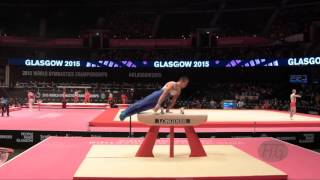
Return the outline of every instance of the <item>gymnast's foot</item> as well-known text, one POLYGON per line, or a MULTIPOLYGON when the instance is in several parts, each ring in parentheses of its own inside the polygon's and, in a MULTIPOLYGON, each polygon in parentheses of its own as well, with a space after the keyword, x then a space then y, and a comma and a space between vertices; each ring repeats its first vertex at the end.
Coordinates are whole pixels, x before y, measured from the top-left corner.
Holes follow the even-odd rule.
POLYGON ((126 117, 123 111, 122 111, 119 116, 120 120, 123 121, 124 121, 124 120, 126 117))

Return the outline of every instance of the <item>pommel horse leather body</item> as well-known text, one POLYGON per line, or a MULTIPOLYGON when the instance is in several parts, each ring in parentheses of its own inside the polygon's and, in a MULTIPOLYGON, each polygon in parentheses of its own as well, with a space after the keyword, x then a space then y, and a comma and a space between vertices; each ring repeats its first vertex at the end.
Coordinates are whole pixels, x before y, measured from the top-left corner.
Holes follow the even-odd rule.
POLYGON ((174 157, 174 127, 184 127, 186 135, 191 150, 190 157, 202 157, 207 155, 194 129, 194 126, 207 122, 207 115, 196 115, 178 114, 172 113, 162 114, 146 113, 142 113, 137 115, 139 121, 143 123, 151 126, 148 131, 144 140, 136 154, 136 157, 154 157, 153 152, 153 148, 155 144, 159 131, 160 127, 170 127, 170 157, 174 157))

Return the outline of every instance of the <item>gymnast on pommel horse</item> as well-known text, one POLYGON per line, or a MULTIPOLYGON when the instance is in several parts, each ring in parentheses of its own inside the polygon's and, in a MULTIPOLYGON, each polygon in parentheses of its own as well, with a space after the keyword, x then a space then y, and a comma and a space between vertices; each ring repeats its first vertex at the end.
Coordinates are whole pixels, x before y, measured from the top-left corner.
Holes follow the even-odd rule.
POLYGON ((187 77, 184 76, 179 78, 178 82, 171 81, 165 84, 165 86, 159 90, 156 91, 147 96, 141 100, 138 101, 131 105, 126 109, 120 113, 120 119, 122 122, 125 118, 138 113, 151 109, 155 112, 156 112, 161 108, 163 108, 161 106, 166 100, 171 98, 171 102, 169 104, 166 109, 166 112, 169 112, 170 109, 174 107, 175 103, 181 92, 181 90, 188 86, 189 80, 187 77))
POLYGON ((159 132, 160 127, 170 127, 170 157, 174 157, 174 127, 183 127, 185 130, 188 142, 191 150, 190 157, 199 157, 206 156, 206 153, 195 131, 193 126, 203 122, 207 120, 207 115, 185 115, 181 109, 181 114, 164 114, 164 111, 160 114, 156 114, 159 109, 164 110, 161 106, 166 100, 172 97, 171 101, 166 109, 167 113, 175 105, 176 101, 180 94, 182 89, 188 85, 189 81, 188 77, 180 77, 177 82, 170 81, 161 89, 152 93, 143 99, 133 104, 119 114, 122 121, 127 117, 137 113, 151 109, 155 112, 154 114, 138 114, 138 120, 142 122, 151 126, 145 137, 145 138, 136 154, 136 157, 153 157, 153 148, 159 132), (160 118, 162 121, 159 121, 160 118), (164 123, 160 123, 163 121, 164 123))

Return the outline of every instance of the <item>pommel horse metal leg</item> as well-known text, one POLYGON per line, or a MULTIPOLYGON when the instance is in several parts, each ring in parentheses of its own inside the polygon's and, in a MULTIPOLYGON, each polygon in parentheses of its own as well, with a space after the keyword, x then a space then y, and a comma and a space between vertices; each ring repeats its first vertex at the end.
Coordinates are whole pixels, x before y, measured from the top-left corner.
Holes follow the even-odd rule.
POLYGON ((170 126, 170 157, 173 158, 174 156, 174 127, 172 126, 170 126))
POLYGON ((132 119, 130 115, 129 120, 129 137, 132 137, 132 119))
POLYGON ((187 137, 191 152, 189 157, 202 157, 207 155, 200 141, 198 136, 195 131, 194 126, 198 125, 207 121, 207 115, 201 115, 169 114, 156 114, 158 115, 145 113, 143 114, 138 114, 138 120, 145 124, 150 125, 150 128, 146 135, 144 140, 140 146, 136 154, 136 157, 154 157, 153 152, 153 148, 159 132, 160 127, 170 128, 170 157, 174 157, 174 128, 184 128, 187 137))
MULTIPOLYGON (((136 154, 136 157, 154 157, 153 152, 152 153, 159 131, 160 127, 158 126, 151 126, 144 140, 136 154)), ((174 128, 172 125, 170 128, 170 157, 174 157, 174 128)))
POLYGON ((151 126, 148 132, 147 133, 145 138, 139 149, 136 154, 136 157, 154 157, 153 152, 153 148, 155 144, 159 131, 160 127, 158 126, 151 126))
POLYGON ((199 140, 198 136, 195 131, 193 126, 185 126, 185 130, 188 141, 190 147, 191 153, 190 152, 190 157, 200 157, 207 156, 207 155, 200 140, 199 140))
MULTIPOLYGON (((151 126, 145 138, 136 154, 136 157, 154 157, 153 152, 153 148, 154 146, 159 132, 160 126, 151 126)), ((190 126, 185 126, 184 128, 185 130, 189 145, 191 150, 190 157, 200 157, 207 156, 207 155, 203 147, 201 142, 198 137, 194 129, 194 127, 190 126)), ((174 126, 170 126, 170 157, 174 157, 174 126)))

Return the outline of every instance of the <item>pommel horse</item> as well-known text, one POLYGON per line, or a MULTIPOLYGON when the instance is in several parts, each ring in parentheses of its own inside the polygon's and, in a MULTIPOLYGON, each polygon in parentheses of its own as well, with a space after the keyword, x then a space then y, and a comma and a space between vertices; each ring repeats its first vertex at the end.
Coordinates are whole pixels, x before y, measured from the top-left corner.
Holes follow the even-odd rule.
POLYGON ((207 122, 207 115, 191 115, 171 113, 161 114, 147 113, 142 113, 137 115, 139 121, 145 124, 150 126, 149 131, 148 131, 144 140, 136 154, 136 157, 154 157, 153 152, 153 148, 155 144, 159 131, 160 127, 170 127, 170 157, 174 157, 174 127, 181 127, 185 129, 186 136, 191 150, 190 157, 202 157, 207 155, 194 129, 194 126, 207 122))

